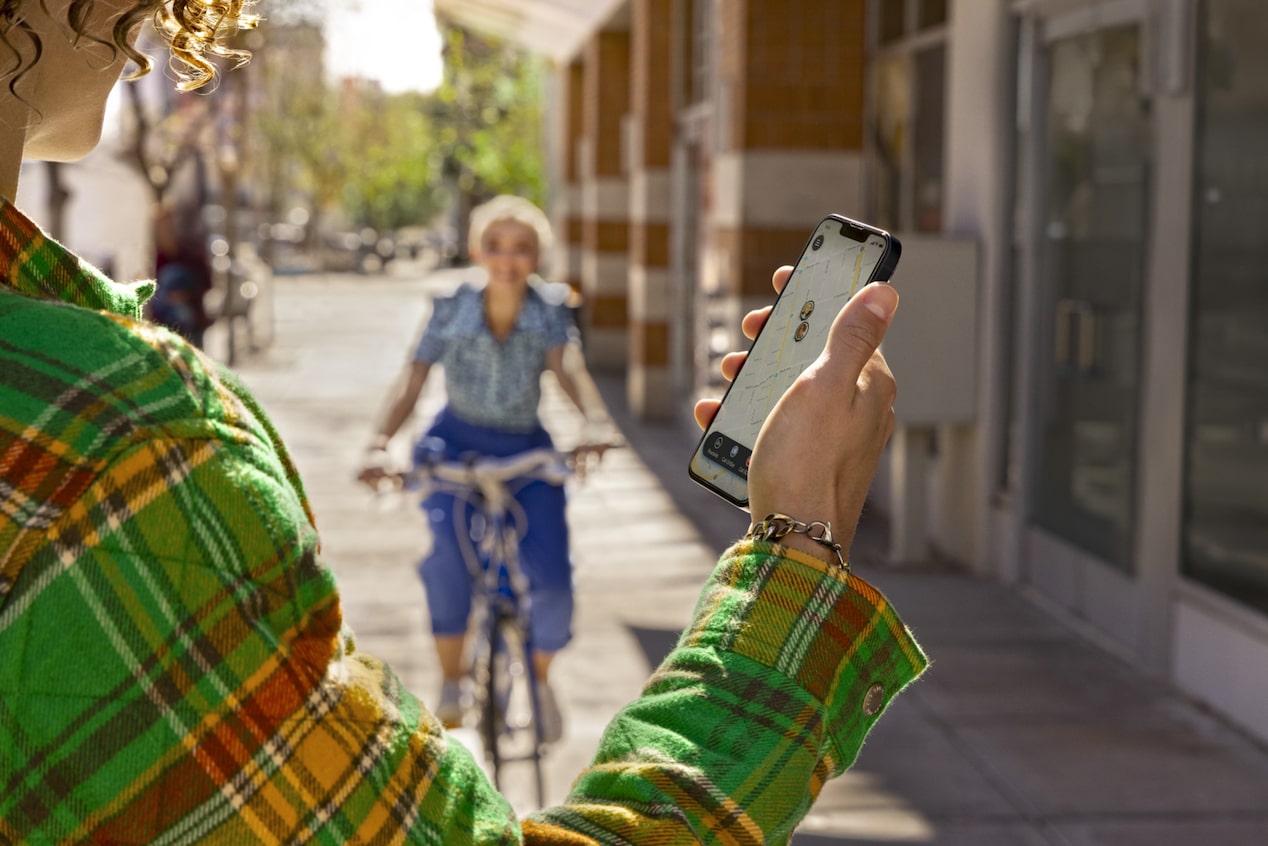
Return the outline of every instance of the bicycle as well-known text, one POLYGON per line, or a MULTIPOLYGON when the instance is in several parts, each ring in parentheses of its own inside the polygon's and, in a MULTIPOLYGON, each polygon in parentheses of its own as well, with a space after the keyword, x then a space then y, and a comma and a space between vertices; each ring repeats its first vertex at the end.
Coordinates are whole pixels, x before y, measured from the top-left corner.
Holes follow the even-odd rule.
POLYGON ((519 562, 518 545, 528 526, 514 494, 527 484, 539 480, 560 486, 577 473, 578 450, 563 452, 543 447, 504 458, 476 457, 466 461, 422 460, 411 470, 395 475, 397 481, 421 499, 436 492, 452 494, 456 510, 470 504, 477 506, 466 532, 457 532, 465 561, 473 579, 473 601, 465 659, 468 677, 473 678, 478 731, 496 788, 501 791, 505 765, 523 762, 531 765, 539 808, 545 805, 545 786, 542 765, 546 745, 542 729, 542 708, 533 661, 528 584, 519 562))

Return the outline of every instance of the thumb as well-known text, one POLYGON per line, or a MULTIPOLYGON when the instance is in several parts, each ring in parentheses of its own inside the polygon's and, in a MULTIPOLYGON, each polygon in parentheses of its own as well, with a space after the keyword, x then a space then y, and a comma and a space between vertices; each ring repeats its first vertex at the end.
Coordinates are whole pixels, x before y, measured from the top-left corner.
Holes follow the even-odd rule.
POLYGON ((826 351, 828 358, 841 368, 841 375, 851 383, 857 381, 865 366, 880 345, 900 301, 897 293, 890 284, 875 282, 866 286, 846 304, 834 322, 828 339, 826 351))

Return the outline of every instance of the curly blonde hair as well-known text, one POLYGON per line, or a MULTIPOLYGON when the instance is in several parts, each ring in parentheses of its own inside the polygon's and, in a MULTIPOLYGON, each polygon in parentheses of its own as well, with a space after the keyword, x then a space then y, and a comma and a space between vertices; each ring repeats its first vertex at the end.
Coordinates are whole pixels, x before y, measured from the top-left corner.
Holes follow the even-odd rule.
MULTIPOLYGON (((250 57, 246 52, 228 46, 229 39, 241 30, 253 28, 260 18, 250 12, 258 0, 137 0, 136 5, 117 21, 113 29, 111 47, 135 62, 139 69, 136 76, 144 75, 152 69, 152 59, 128 44, 128 36, 135 26, 148 19, 170 47, 169 65, 176 76, 180 90, 194 90, 216 79, 217 69, 213 59, 226 59, 238 66, 250 57)), ((38 3, 47 10, 46 0, 0 0, 0 43, 15 55, 20 56, 11 40, 15 33, 34 45, 36 62, 42 53, 42 44, 24 19, 24 10, 38 3)), ((77 36, 82 36, 97 0, 71 0, 67 11, 68 23, 77 36)), ((19 60, 14 66, 0 69, 0 78, 8 77, 10 91, 21 76, 30 70, 19 60)))

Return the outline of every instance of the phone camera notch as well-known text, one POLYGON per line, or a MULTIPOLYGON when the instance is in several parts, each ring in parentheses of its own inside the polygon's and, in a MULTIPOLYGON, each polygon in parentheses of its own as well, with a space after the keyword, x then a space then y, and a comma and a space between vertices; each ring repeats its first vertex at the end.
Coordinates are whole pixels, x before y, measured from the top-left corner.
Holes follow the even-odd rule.
POLYGON ((860 243, 866 241, 868 234, 865 230, 849 222, 846 222, 841 224, 840 234, 843 236, 860 243))

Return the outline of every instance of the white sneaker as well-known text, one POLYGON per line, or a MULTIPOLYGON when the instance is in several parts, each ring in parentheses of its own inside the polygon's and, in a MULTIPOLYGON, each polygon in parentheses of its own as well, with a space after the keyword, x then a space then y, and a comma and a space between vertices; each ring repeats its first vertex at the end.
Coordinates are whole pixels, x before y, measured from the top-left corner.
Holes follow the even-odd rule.
POLYGON ((462 684, 458 681, 451 681, 445 680, 442 685, 438 703, 434 711, 435 716, 445 728, 452 729, 462 727, 464 713, 462 684))
POLYGON ((542 743, 555 743, 562 737, 563 729, 563 722, 561 713, 553 691, 548 683, 543 681, 538 683, 537 691, 538 697, 541 737, 542 743))

